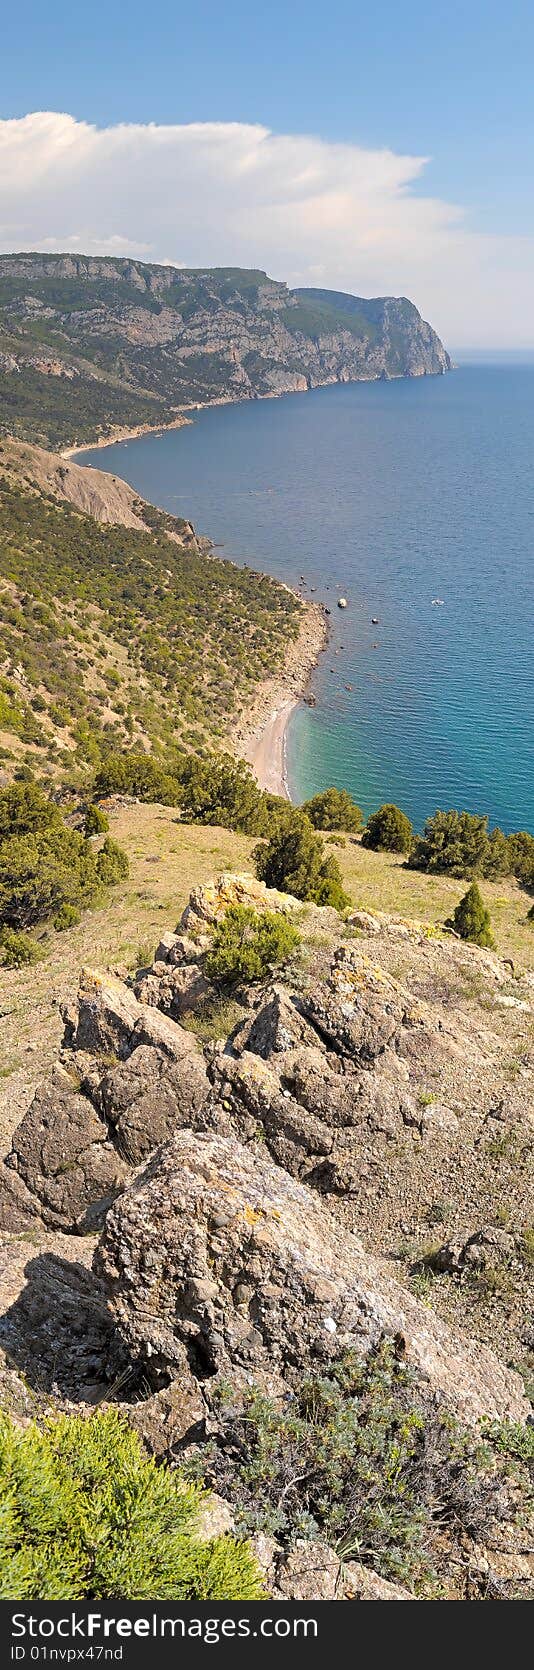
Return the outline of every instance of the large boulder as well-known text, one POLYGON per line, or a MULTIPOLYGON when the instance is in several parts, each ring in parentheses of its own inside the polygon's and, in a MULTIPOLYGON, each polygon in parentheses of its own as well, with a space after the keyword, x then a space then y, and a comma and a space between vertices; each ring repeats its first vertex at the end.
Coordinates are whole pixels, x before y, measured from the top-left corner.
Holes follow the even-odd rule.
POLYGON ((384 1265, 366 1255, 356 1237, 340 1229, 314 1195, 257 1150, 216 1134, 180 1131, 148 1163, 109 1212, 94 1267, 106 1288, 118 1334, 117 1371, 126 1365, 156 1391, 189 1365, 200 1380, 217 1372, 231 1373, 234 1365, 251 1373, 271 1367, 292 1383, 312 1364, 317 1368, 350 1347, 364 1357, 385 1335, 395 1338, 398 1347, 439 1394, 468 1422, 483 1417, 525 1419, 529 1409, 519 1377, 502 1366, 490 1351, 458 1336, 392 1279, 384 1265))
POLYGON ((206 931, 206 925, 213 927, 222 919, 230 906, 243 905, 258 911, 279 911, 287 915, 302 908, 301 903, 292 895, 268 887, 252 874, 224 872, 212 883, 205 883, 193 889, 180 921, 180 929, 195 935, 206 931))
POLYGON ((38 1204, 38 1210, 44 1222, 54 1227, 88 1228, 96 1206, 105 1209, 125 1181, 128 1167, 115 1146, 110 1142, 107 1123, 97 1113, 89 1100, 73 1089, 65 1090, 52 1084, 37 1091, 25 1116, 14 1135, 6 1166, 15 1172, 29 1194, 38 1204))
POLYGON ((64 1059, 72 1070, 58 1063, 47 1084, 39 1088, 13 1136, 10 1153, 0 1172, 0 1227, 16 1232, 25 1229, 35 1213, 50 1227, 82 1232, 97 1225, 117 1193, 124 1187, 131 1166, 139 1164, 179 1126, 194 1123, 208 1091, 206 1067, 196 1039, 167 1016, 140 1003, 127 986, 115 979, 84 973, 75 1012, 66 1018, 64 1059))
POLYGON ((170 1060, 161 1048, 147 1044, 138 1046, 127 1060, 107 1069, 92 1091, 93 1099, 109 1126, 121 1153, 130 1165, 138 1165, 177 1128, 194 1124, 207 1090, 207 1081, 203 1061, 198 1051, 192 1050, 181 1060, 170 1060))

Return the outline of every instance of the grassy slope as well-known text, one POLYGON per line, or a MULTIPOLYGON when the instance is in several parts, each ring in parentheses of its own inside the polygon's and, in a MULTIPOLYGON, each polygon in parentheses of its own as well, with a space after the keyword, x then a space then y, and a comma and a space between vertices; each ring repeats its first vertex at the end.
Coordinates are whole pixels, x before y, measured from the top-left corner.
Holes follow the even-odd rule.
MULTIPOLYGON (((253 840, 219 828, 181 825, 173 808, 132 804, 114 808, 111 832, 129 852, 130 878, 123 888, 115 891, 103 908, 86 914, 77 928, 62 935, 53 935, 49 959, 33 969, 10 974, 0 968, 0 1008, 4 1013, 0 1070, 0 1140, 19 1118, 17 1110, 54 1059, 62 1029, 58 1004, 75 996, 80 968, 85 964, 132 970, 153 952, 162 929, 174 927, 193 887, 224 870, 249 870, 253 840)), ((466 888, 464 883, 406 871, 397 857, 364 850, 357 841, 335 849, 353 905, 372 910, 379 908, 441 923, 466 888)), ((534 969, 534 928, 525 922, 527 898, 512 880, 482 884, 492 914, 500 955, 512 957, 520 968, 534 969)))

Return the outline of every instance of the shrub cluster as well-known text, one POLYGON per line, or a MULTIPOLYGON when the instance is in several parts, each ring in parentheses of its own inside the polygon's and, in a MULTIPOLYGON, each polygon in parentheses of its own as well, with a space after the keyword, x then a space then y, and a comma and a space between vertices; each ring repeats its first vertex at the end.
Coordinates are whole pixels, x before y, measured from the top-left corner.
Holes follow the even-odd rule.
POLYGON ((238 1600, 258 1598, 264 1592, 259 1571, 248 1545, 227 1535, 203 1542, 198 1536, 198 1515, 206 1498, 199 1487, 185 1481, 180 1473, 149 1459, 137 1435, 116 1410, 89 1416, 63 1416, 48 1420, 42 1430, 35 1423, 21 1431, 5 1415, 0 1416, 0 1476, 2 1504, 0 1523, 0 1594, 3 1599, 77 1600, 120 1596, 126 1599, 238 1600))
POLYGON ((261 980, 276 967, 285 964, 300 944, 300 937, 295 927, 283 914, 269 911, 257 912, 251 907, 237 905, 229 907, 215 932, 211 948, 206 959, 206 971, 211 979, 231 982, 261 980))
MULTIPOLYGON (((127 855, 107 836, 100 851, 95 853, 90 842, 83 834, 67 825, 58 806, 50 800, 37 783, 24 781, 14 783, 0 792, 0 929, 19 932, 48 921, 62 929, 79 919, 79 913, 95 902, 102 888, 123 879, 128 872, 127 855)), ((24 941, 18 941, 18 960, 24 955, 24 941)))
POLYGON ((496 1425, 487 1441, 461 1428, 446 1410, 437 1406, 409 1366, 398 1357, 388 1341, 364 1362, 348 1351, 325 1373, 303 1378, 291 1397, 277 1402, 254 1387, 241 1399, 230 1384, 219 1387, 218 1424, 222 1440, 211 1452, 210 1475, 217 1487, 233 1501, 243 1530, 262 1530, 288 1544, 298 1537, 324 1537, 344 1558, 361 1560, 386 1577, 410 1583, 418 1590, 435 1591, 446 1535, 461 1542, 464 1533, 483 1543, 494 1520, 512 1513, 504 1473, 495 1468, 495 1451, 515 1456, 514 1501, 527 1507, 530 1496, 528 1464, 534 1456, 534 1436, 523 1429, 496 1425))
POLYGON ((514 875, 527 887, 534 886, 534 838, 526 832, 517 832, 507 836, 498 828, 488 829, 488 817, 452 809, 445 812, 439 810, 426 821, 422 835, 416 837, 408 861, 409 867, 432 873, 446 873, 460 878, 478 875, 489 878, 505 875, 514 875))
POLYGON ((323 842, 303 811, 290 811, 282 819, 267 842, 259 844, 254 850, 253 857, 258 877, 268 886, 291 894, 298 899, 343 910, 350 901, 344 891, 337 860, 331 853, 326 857, 323 842))

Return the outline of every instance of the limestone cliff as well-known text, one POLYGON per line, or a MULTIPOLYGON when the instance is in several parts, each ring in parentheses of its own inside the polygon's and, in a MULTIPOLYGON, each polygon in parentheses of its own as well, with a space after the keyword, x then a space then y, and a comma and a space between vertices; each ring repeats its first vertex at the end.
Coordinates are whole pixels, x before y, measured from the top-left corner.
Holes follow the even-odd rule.
POLYGON ((227 268, 194 270, 99 258, 26 254, 0 257, 0 361, 1 377, 0 426, 25 438, 58 444, 112 433, 118 428, 171 423, 178 412, 206 403, 300 391, 331 382, 443 373, 450 368, 449 356, 432 328, 406 298, 365 299, 328 290, 292 289, 261 272, 227 268))

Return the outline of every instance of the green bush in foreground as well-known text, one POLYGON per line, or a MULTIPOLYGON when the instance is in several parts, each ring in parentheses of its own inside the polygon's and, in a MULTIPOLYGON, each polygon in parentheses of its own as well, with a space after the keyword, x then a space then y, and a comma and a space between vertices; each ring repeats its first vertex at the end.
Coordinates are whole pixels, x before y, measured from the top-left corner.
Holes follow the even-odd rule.
POLYGON ((491 920, 489 911, 484 903, 477 884, 474 881, 457 906, 447 926, 451 926, 456 933, 464 940, 469 941, 483 947, 494 949, 495 943, 491 931, 491 920))
POLYGON ((326 856, 322 841, 303 812, 295 812, 283 819, 268 841, 257 846, 252 853, 257 875, 267 886, 284 891, 299 899, 333 907, 338 910, 344 909, 349 901, 344 891, 337 861, 333 855, 326 856))
POLYGON ((304 802, 302 809, 314 827, 326 831, 342 831, 346 833, 355 833, 360 830, 363 820, 363 813, 346 790, 332 787, 304 802))
POLYGON ((5 1416, 0 1416, 0 1479, 2 1506, 0 1521, 0 1594, 3 1599, 37 1598, 43 1600, 117 1597, 126 1599, 241 1600, 258 1598, 263 1592, 261 1577, 249 1547, 227 1535, 203 1543, 197 1536, 198 1512, 207 1499, 201 1489, 148 1457, 138 1437, 116 1410, 90 1416, 63 1416, 49 1420, 41 1431, 35 1424, 21 1431, 5 1416))
POLYGON ((394 804, 383 804, 376 812, 369 817, 362 839, 362 845, 370 849, 404 853, 409 853, 413 842, 413 826, 404 812, 394 804))
POLYGON ((206 960, 206 969, 210 978, 223 981, 252 980, 264 978, 271 969, 286 963, 300 943, 300 937, 295 927, 281 913, 269 912, 259 913, 251 907, 238 905, 229 907, 214 934, 212 946, 206 960))

